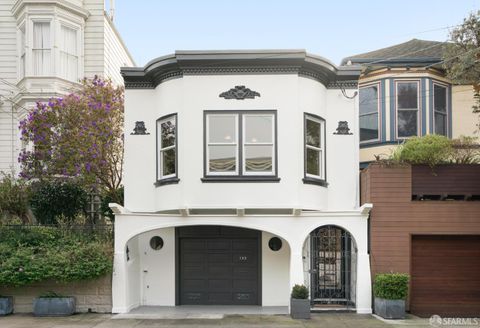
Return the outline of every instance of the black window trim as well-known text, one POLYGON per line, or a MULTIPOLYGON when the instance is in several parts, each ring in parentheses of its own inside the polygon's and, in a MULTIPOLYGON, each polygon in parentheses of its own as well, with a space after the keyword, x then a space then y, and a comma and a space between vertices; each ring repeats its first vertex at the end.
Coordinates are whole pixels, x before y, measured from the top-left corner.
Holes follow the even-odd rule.
POLYGON ((278 127, 277 110, 271 109, 257 109, 253 110, 204 110, 203 125, 203 178, 200 178, 202 182, 264 182, 279 182, 278 171, 278 127), (243 175, 243 142, 242 115, 245 114, 272 114, 274 117, 274 127, 275 131, 274 138, 274 163, 275 171, 273 175, 243 175), (206 129, 207 125, 207 116, 210 114, 237 114, 239 117, 237 124, 238 132, 238 146, 238 174, 232 175, 212 175, 207 174, 207 133, 206 129))
POLYGON ((310 113, 304 112, 303 127, 303 141, 304 139, 303 145, 304 159, 303 157, 304 165, 304 177, 302 180, 304 184, 311 184, 326 187, 328 186, 327 178, 327 165, 326 161, 327 157, 326 140, 326 121, 323 117, 310 113), (306 134, 307 130, 306 126, 308 117, 311 117, 319 121, 323 122, 323 135, 324 133, 323 140, 324 147, 323 152, 324 177, 323 179, 310 176, 307 176, 307 153, 306 151, 307 147, 306 134))
POLYGON ((161 117, 156 120, 156 165, 155 170, 156 168, 156 182, 153 184, 157 187, 169 184, 177 184, 180 180, 178 177, 178 113, 171 113, 161 117), (160 160, 159 155, 160 157, 159 140, 159 122, 167 119, 173 117, 175 118, 175 176, 166 178, 159 178, 159 168, 160 160))

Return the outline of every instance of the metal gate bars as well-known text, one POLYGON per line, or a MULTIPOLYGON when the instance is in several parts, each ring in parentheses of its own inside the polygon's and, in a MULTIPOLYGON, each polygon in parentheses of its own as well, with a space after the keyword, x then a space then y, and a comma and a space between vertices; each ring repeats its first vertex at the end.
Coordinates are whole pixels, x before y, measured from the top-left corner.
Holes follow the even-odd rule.
POLYGON ((356 261, 356 250, 350 233, 336 226, 329 225, 316 228, 310 235, 310 249, 311 261, 310 265, 311 285, 311 298, 312 306, 327 305, 336 305, 348 307, 355 306, 355 283, 356 261))

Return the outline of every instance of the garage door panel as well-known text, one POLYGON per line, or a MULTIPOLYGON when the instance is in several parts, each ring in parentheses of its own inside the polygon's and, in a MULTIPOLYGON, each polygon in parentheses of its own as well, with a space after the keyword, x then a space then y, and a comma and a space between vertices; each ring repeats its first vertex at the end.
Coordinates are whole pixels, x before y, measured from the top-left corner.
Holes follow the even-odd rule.
POLYGON ((426 317, 436 314, 443 316, 479 316, 480 309, 480 236, 412 236, 412 245, 410 308, 412 313, 426 317))
POLYGON ((184 278, 183 283, 184 288, 190 291, 200 292, 204 291, 207 286, 207 280, 205 279, 185 279, 184 278))
POLYGON ((220 229, 214 228, 203 230, 199 229, 195 235, 191 229, 186 232, 179 231, 179 249, 179 288, 180 304, 205 304, 209 305, 236 304, 254 305, 259 304, 258 294, 259 284, 259 268, 258 264, 260 248, 258 232, 250 231, 244 232, 237 228, 220 229), (242 238, 225 236, 237 236, 241 234, 242 238), (202 230, 207 236, 202 236, 202 230), (214 232, 216 236, 211 237, 214 232))

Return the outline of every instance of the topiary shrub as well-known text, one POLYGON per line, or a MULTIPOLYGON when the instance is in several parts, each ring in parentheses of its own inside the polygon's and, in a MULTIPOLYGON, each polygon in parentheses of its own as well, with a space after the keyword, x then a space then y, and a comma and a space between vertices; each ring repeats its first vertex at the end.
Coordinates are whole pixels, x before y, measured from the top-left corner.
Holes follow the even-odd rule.
POLYGON ((296 284, 292 289, 291 298, 296 299, 308 299, 309 293, 309 292, 306 286, 296 284))
POLYGON ((88 194, 80 185, 72 181, 52 180, 45 180, 35 183, 31 189, 30 196, 30 204, 33 212, 39 223, 44 224, 57 224, 57 217, 62 216, 73 221, 77 215, 85 212, 88 199, 88 194))
POLYGON ((409 275, 400 273, 384 273, 382 274, 376 274, 374 282, 374 293, 375 297, 392 300, 405 300, 408 294, 409 275))
POLYGON ((423 164, 432 167, 436 165, 450 162, 453 150, 452 143, 447 137, 439 135, 427 135, 422 137, 413 137, 409 139, 402 145, 398 148, 396 150, 392 156, 395 161, 411 164, 423 164))

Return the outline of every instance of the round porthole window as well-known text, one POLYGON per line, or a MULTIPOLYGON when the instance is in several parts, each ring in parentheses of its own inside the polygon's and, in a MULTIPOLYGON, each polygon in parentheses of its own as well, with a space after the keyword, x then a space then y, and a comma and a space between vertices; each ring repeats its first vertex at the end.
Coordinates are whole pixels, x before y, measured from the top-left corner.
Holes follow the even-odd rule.
POLYGON ((163 248, 164 242, 162 238, 158 236, 155 236, 150 239, 150 247, 154 250, 159 250, 163 248))
POLYGON ((269 248, 273 251, 278 251, 280 250, 282 246, 282 242, 280 238, 276 237, 274 237, 269 240, 269 248))

